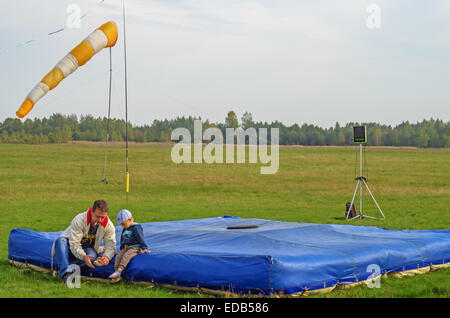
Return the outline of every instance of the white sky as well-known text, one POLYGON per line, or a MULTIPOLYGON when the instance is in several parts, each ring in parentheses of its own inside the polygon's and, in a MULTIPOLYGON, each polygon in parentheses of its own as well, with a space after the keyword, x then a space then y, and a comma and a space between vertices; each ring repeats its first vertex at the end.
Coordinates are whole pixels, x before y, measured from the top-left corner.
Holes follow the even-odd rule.
MULTIPOLYGON (((374 122, 395 125, 405 120, 415 122, 431 118, 450 119, 450 1, 364 0, 329 1, 273 0, 126 0, 129 120, 134 124, 150 124, 155 119, 170 119, 185 115, 200 116, 213 122, 223 122, 228 110, 234 110, 240 118, 245 111, 251 112, 255 121, 280 121, 288 125, 305 123, 328 127, 349 122, 374 122), (370 14, 365 10, 372 2, 381 8, 381 29, 369 29, 365 23, 370 14)), ((28 93, 59 60, 96 28, 108 20, 115 20, 119 27, 119 41, 113 49, 113 87, 112 117, 124 118, 124 82, 122 0, 106 0, 98 5, 99 0, 21 0, 9 1, 1 0, 0 25, 0 121, 13 116, 28 93), (68 4, 79 4, 82 14, 90 10, 78 29, 68 29, 66 22, 70 15, 67 11, 68 4), (20 47, 15 46, 35 38, 39 40, 20 47), (46 35, 61 28, 65 30, 52 36, 46 35)), ((109 56, 107 50, 103 50, 40 100, 26 118, 47 117, 56 112, 67 114, 106 116, 108 104, 109 56)))

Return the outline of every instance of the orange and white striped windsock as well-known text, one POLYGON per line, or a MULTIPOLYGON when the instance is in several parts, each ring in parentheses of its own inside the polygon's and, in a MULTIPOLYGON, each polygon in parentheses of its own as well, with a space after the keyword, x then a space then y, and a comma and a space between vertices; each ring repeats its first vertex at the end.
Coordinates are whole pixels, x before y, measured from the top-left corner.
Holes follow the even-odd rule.
POLYGON ((111 21, 105 23, 93 32, 83 41, 71 51, 35 86, 15 114, 20 118, 22 118, 28 114, 40 98, 41 99, 49 90, 54 88, 65 78, 75 71, 78 67, 83 65, 93 57, 97 53, 104 48, 114 46, 118 37, 118 32, 117 25, 111 21))

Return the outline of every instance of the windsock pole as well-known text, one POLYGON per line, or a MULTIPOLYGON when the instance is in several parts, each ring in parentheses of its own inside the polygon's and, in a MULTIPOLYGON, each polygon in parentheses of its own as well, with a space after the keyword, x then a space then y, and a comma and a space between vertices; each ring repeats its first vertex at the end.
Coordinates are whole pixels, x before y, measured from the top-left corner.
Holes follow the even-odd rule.
POLYGON ((125 83, 125 107, 126 127, 125 131, 126 137, 126 199, 128 202, 128 196, 130 185, 130 179, 128 163, 128 116, 127 95, 127 69, 126 48, 126 41, 125 20, 125 0, 123 0, 123 16, 124 38, 124 65, 125 69, 124 70, 125 80, 124 85, 125 83))

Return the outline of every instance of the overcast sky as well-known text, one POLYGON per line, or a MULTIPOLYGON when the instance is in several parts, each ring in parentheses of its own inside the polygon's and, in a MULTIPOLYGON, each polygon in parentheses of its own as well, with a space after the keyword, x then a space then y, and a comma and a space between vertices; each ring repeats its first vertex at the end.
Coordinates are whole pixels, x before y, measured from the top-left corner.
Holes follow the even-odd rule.
MULTIPOLYGON (((327 127, 350 122, 374 122, 395 125, 407 120, 415 122, 431 118, 450 119, 450 1, 376 0, 309 0, 126 0, 126 18, 129 120, 134 124, 149 124, 155 119, 173 118, 184 115, 200 116, 213 122, 223 122, 228 110, 234 110, 240 118, 245 111, 251 112, 255 121, 281 121, 286 124, 305 123, 327 127), (367 20, 372 18, 374 11, 367 11, 370 4, 376 4, 380 10, 380 28, 368 28, 367 20)), ((32 0, 2 1, 0 15, 0 121, 13 116, 29 92, 55 64, 99 25, 113 19, 119 25, 119 40, 112 50, 113 66, 112 117, 125 117, 122 0, 32 0), (82 18, 80 28, 70 28, 67 23, 73 13, 67 12, 69 4, 77 4, 86 16, 82 18), (48 34, 61 28, 65 30, 52 35, 48 34)), ((108 107, 109 51, 103 50, 40 100, 26 118, 47 117, 56 112, 66 114, 106 116, 108 107)))

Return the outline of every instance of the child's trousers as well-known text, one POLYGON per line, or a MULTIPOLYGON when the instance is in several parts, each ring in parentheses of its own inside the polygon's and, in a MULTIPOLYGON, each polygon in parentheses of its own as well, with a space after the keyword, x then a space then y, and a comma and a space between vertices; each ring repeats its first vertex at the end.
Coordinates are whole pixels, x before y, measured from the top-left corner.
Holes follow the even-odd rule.
POLYGON ((135 248, 126 246, 117 254, 115 260, 114 268, 116 271, 119 267, 122 270, 124 270, 132 258, 137 255, 140 254, 140 248, 135 248))

